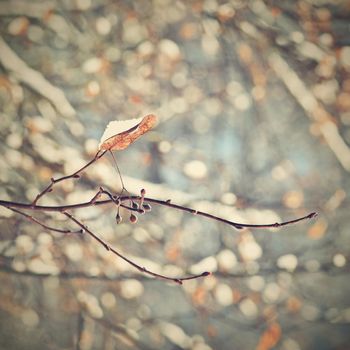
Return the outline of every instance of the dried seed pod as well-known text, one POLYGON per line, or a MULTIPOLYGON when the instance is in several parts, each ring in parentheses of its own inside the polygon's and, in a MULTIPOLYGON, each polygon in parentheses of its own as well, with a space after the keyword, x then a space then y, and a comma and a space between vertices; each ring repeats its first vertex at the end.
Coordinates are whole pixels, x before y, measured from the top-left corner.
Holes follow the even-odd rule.
POLYGON ((118 213, 117 212, 116 219, 117 224, 120 224, 122 222, 122 218, 120 214, 118 213))
POLYGON ((149 114, 142 118, 126 120, 122 121, 113 121, 109 123, 100 141, 99 150, 122 150, 126 148, 154 126, 156 124, 157 118, 154 114, 149 114))
POLYGON ((152 208, 150 204, 146 203, 143 204, 143 209, 147 212, 151 211, 152 208))
POLYGON ((132 213, 131 214, 129 218, 130 222, 132 223, 136 223, 138 220, 137 216, 132 213))

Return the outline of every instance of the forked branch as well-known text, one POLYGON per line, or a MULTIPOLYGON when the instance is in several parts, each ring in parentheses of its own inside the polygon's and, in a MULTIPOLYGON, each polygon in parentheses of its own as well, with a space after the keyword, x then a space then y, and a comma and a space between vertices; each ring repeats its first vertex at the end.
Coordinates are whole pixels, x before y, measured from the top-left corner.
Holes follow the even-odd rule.
MULTIPOLYGON (((140 213, 143 211, 124 204, 122 202, 133 201, 140 201, 143 197, 133 195, 131 196, 120 196, 114 195, 105 190, 97 193, 91 201, 73 204, 57 206, 49 206, 35 205, 17 202, 0 200, 0 205, 9 209, 16 208, 35 211, 46 212, 61 212, 66 210, 70 210, 102 205, 107 205, 112 203, 117 204, 126 209, 140 213), (95 199, 103 194, 107 194, 110 199, 104 200, 97 200, 95 199)), ((312 212, 304 216, 286 221, 262 224, 254 224, 237 222, 228 220, 209 213, 197 210, 184 206, 171 203, 169 200, 161 200, 143 196, 145 203, 152 203, 187 212, 194 215, 205 217, 212 220, 221 222, 239 229, 249 228, 256 229, 276 228, 296 224, 302 221, 317 218, 317 212, 312 212)))
POLYGON ((121 221, 119 214, 119 208, 122 207, 130 211, 130 221, 134 224, 137 220, 136 214, 143 214, 151 209, 150 203, 168 207, 172 209, 184 211, 194 215, 200 216, 232 226, 237 229, 249 228, 256 229, 276 228, 295 224, 305 220, 316 218, 317 213, 313 212, 302 217, 286 221, 280 222, 261 224, 240 223, 222 218, 206 212, 200 211, 184 206, 171 203, 171 200, 163 200, 145 197, 146 191, 142 189, 139 196, 133 195, 114 194, 100 186, 100 188, 90 201, 67 205, 55 206, 49 206, 37 205, 38 200, 48 193, 52 191, 54 185, 65 180, 73 178, 80 178, 81 173, 95 162, 106 154, 107 150, 99 150, 92 160, 82 167, 73 173, 56 179, 52 178, 50 184, 36 196, 35 200, 31 203, 22 203, 0 200, 0 205, 9 209, 25 217, 29 220, 39 225, 48 230, 61 233, 74 233, 87 234, 106 249, 140 271, 153 277, 174 282, 180 284, 184 281, 198 278, 208 276, 210 272, 204 272, 200 274, 186 277, 175 278, 151 271, 128 258, 111 246, 110 244, 94 233, 85 225, 70 213, 72 210, 76 209, 102 205, 113 204, 117 207, 117 224, 121 221), (65 215, 71 221, 81 228, 77 231, 59 229, 46 225, 36 218, 22 211, 26 210, 38 212, 59 212, 65 215), (102 195, 106 196, 109 199, 100 200, 102 195))
POLYGON ((69 175, 67 175, 57 179, 51 178, 51 181, 49 185, 42 191, 38 194, 32 203, 32 206, 36 206, 36 204, 41 197, 50 192, 52 192, 53 186, 58 183, 71 178, 79 179, 80 177, 80 173, 90 166, 104 155, 107 151, 101 151, 99 150, 91 161, 90 161, 82 167, 73 173, 69 175))
POLYGON ((182 281, 194 279, 207 276, 211 273, 207 272, 204 272, 200 274, 192 276, 187 277, 175 278, 171 277, 161 274, 153 272, 144 267, 139 265, 128 258, 119 252, 100 237, 91 231, 87 226, 82 223, 71 214, 64 210, 63 214, 67 216, 71 220, 79 226, 82 230, 88 234, 95 240, 101 244, 106 250, 111 252, 125 261, 140 271, 153 277, 166 280, 175 282, 182 285, 182 281))

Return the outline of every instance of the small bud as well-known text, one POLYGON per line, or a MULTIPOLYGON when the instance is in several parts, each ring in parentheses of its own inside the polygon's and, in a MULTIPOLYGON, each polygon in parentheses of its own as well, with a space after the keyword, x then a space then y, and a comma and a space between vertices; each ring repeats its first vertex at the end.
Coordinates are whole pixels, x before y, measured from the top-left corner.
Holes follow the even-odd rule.
POLYGON ((76 174, 72 177, 75 178, 80 178, 80 175, 78 174, 76 174))
POLYGON ((117 212, 116 219, 117 224, 120 224, 122 222, 122 218, 120 214, 118 213, 117 212))
POLYGON ((151 211, 152 208, 150 204, 146 203, 143 204, 143 209, 147 212, 151 211))
POLYGON ((114 195, 113 197, 112 197, 115 204, 118 205, 120 204, 120 201, 119 196, 114 195))
POLYGON ((140 194, 141 192, 141 196, 145 196, 146 192, 146 190, 145 189, 141 189, 140 194))
POLYGON ((145 214, 146 210, 145 212, 145 209, 141 208, 142 209, 138 209, 138 213, 142 214, 141 215, 145 214))
POLYGON ((138 210, 139 208, 139 207, 138 203, 134 202, 132 202, 132 207, 133 209, 138 210))
POLYGON ((130 222, 132 223, 136 223, 138 220, 137 216, 133 214, 131 214, 129 218, 130 222))

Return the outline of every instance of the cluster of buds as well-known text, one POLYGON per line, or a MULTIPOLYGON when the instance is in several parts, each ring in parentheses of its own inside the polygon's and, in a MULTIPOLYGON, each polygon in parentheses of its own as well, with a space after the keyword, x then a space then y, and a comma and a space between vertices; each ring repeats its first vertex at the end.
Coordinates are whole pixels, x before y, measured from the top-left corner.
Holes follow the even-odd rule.
MULTIPOLYGON (((144 200, 146 192, 143 188, 140 192, 140 197, 138 201, 139 202, 137 202, 133 200, 130 201, 130 212, 129 221, 132 223, 136 223, 138 220, 138 216, 134 213, 144 214, 147 212, 151 211, 152 207, 149 203, 144 203, 144 200)), ((118 206, 118 211, 116 216, 116 220, 117 224, 118 224, 122 222, 122 217, 119 212, 119 208, 118 206)))

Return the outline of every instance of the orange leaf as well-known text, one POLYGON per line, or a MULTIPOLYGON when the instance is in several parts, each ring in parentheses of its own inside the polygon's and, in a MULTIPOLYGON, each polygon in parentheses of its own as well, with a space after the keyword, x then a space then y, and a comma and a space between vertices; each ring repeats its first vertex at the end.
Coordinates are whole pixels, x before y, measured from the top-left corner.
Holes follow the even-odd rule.
POLYGON ((113 121, 109 123, 101 139, 99 147, 100 150, 122 150, 126 148, 137 139, 152 128, 155 124, 157 119, 156 115, 150 114, 142 118, 134 119, 123 121, 113 121))

